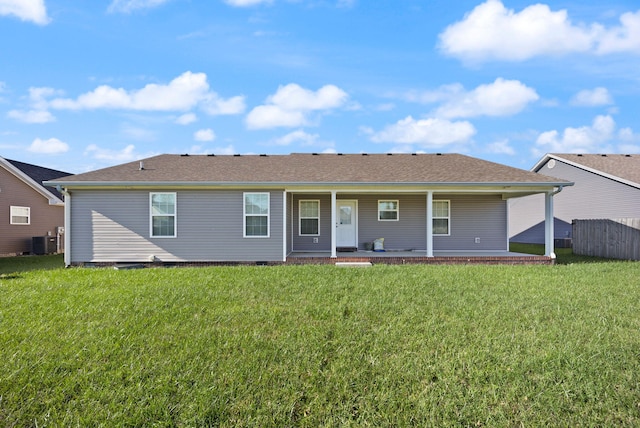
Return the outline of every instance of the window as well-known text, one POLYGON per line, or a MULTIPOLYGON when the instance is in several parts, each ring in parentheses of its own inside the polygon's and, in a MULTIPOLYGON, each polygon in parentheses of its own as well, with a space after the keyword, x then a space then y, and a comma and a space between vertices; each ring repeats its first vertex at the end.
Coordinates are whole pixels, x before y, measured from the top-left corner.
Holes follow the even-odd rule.
POLYGON ((299 200, 299 235, 317 236, 319 235, 320 213, 320 200, 299 200))
POLYGON ((433 235, 450 235, 450 201, 446 200, 433 200, 433 235))
POLYGON ((10 206, 10 224, 15 225, 30 225, 30 207, 10 206))
POLYGON ((177 237, 176 222, 176 201, 177 197, 176 193, 150 193, 150 200, 151 228, 151 237, 177 237))
POLYGON ((399 200, 378 200, 378 221, 399 221, 399 200))
POLYGON ((270 197, 269 193, 244 193, 244 237, 269 237, 269 215, 270 197))

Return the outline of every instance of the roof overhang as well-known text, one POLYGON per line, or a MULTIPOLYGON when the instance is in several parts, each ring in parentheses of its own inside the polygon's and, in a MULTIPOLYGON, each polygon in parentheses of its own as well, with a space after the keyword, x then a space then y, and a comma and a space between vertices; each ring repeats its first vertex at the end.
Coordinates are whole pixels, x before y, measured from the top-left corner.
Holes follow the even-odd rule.
POLYGON ((0 166, 6 169, 10 173, 30 187, 46 199, 47 199, 50 205, 54 205, 63 206, 64 202, 59 198, 30 177, 22 171, 16 167, 4 158, 0 157, 0 166))
POLYGON ((504 199, 539 193, 544 193, 573 184, 568 182, 539 182, 523 183, 503 182, 481 183, 440 182, 408 183, 373 182, 365 183, 331 182, 314 183, 296 182, 298 183, 284 182, 178 182, 173 181, 161 182, 85 182, 57 180, 44 183, 65 190, 105 190, 109 189, 146 190, 158 189, 171 190, 195 190, 214 189, 237 190, 280 190, 299 193, 306 192, 315 193, 335 191, 346 193, 386 193, 390 192, 405 193, 424 193, 428 191, 454 193, 484 193, 501 194, 504 199))

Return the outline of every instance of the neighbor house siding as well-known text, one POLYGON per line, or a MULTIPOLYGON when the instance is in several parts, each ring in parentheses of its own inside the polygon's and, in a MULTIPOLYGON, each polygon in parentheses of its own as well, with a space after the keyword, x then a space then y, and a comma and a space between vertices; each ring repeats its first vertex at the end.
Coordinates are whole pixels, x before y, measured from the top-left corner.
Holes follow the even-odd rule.
POLYGON ((14 254, 29 253, 32 249, 32 237, 37 236, 56 235, 57 227, 64 226, 64 206, 50 205, 48 199, 4 168, 0 167, 0 254, 14 254), (10 225, 10 206, 30 207, 30 225, 10 225))
MULTIPOLYGON (((149 191, 111 191, 75 191, 72 196, 71 215, 73 228, 72 233, 72 263, 89 262, 146 262, 152 258, 165 262, 200 261, 282 261, 283 229, 283 191, 270 191, 270 236, 266 238, 243 238, 243 191, 195 190, 177 191, 177 238, 162 237, 151 238, 149 227, 149 191)), ((164 189, 154 189, 155 193, 164 189)))
MULTIPOLYGON (((640 212, 640 189, 611 179, 566 163, 556 159, 554 168, 548 168, 548 162, 542 165, 537 173, 575 182, 574 186, 567 187, 553 197, 554 201, 554 230, 555 238, 571 237, 571 224, 573 219, 600 219, 637 217, 640 212)), ((534 195, 526 197, 514 199, 509 203, 510 239, 515 242, 544 243, 544 195, 534 195)))

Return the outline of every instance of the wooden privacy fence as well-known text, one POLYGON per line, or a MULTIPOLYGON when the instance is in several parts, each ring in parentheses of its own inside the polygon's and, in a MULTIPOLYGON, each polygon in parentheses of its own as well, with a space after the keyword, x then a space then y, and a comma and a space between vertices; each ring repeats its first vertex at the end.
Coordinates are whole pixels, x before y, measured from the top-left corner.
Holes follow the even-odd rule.
POLYGON ((573 220, 573 252, 576 254, 618 259, 633 260, 640 260, 640 218, 628 218, 624 219, 573 220))

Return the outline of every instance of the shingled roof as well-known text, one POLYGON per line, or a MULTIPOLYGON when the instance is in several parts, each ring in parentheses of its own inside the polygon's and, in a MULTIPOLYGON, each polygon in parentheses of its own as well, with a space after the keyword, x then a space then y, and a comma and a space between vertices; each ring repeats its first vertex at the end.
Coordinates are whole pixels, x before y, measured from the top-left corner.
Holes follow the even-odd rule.
POLYGON ((5 158, 7 162, 30 178, 35 182, 41 186, 61 200, 64 200, 63 195, 55 189, 50 187, 45 188, 43 183, 46 181, 68 176, 72 175, 70 173, 61 171, 39 166, 5 158))
POLYGON ((112 167, 63 178, 53 182, 65 185, 82 185, 97 184, 110 185, 167 183, 222 184, 333 184, 338 185, 357 184, 437 184, 504 185, 567 185, 567 181, 459 154, 306 154, 272 155, 169 155, 165 154, 112 167))
POLYGON ((613 178, 617 178, 621 181, 628 181, 634 183, 640 188, 640 154, 630 155, 632 154, 549 154, 533 168, 537 171, 547 159, 553 158, 566 161, 574 165, 602 175, 607 175, 613 178))

